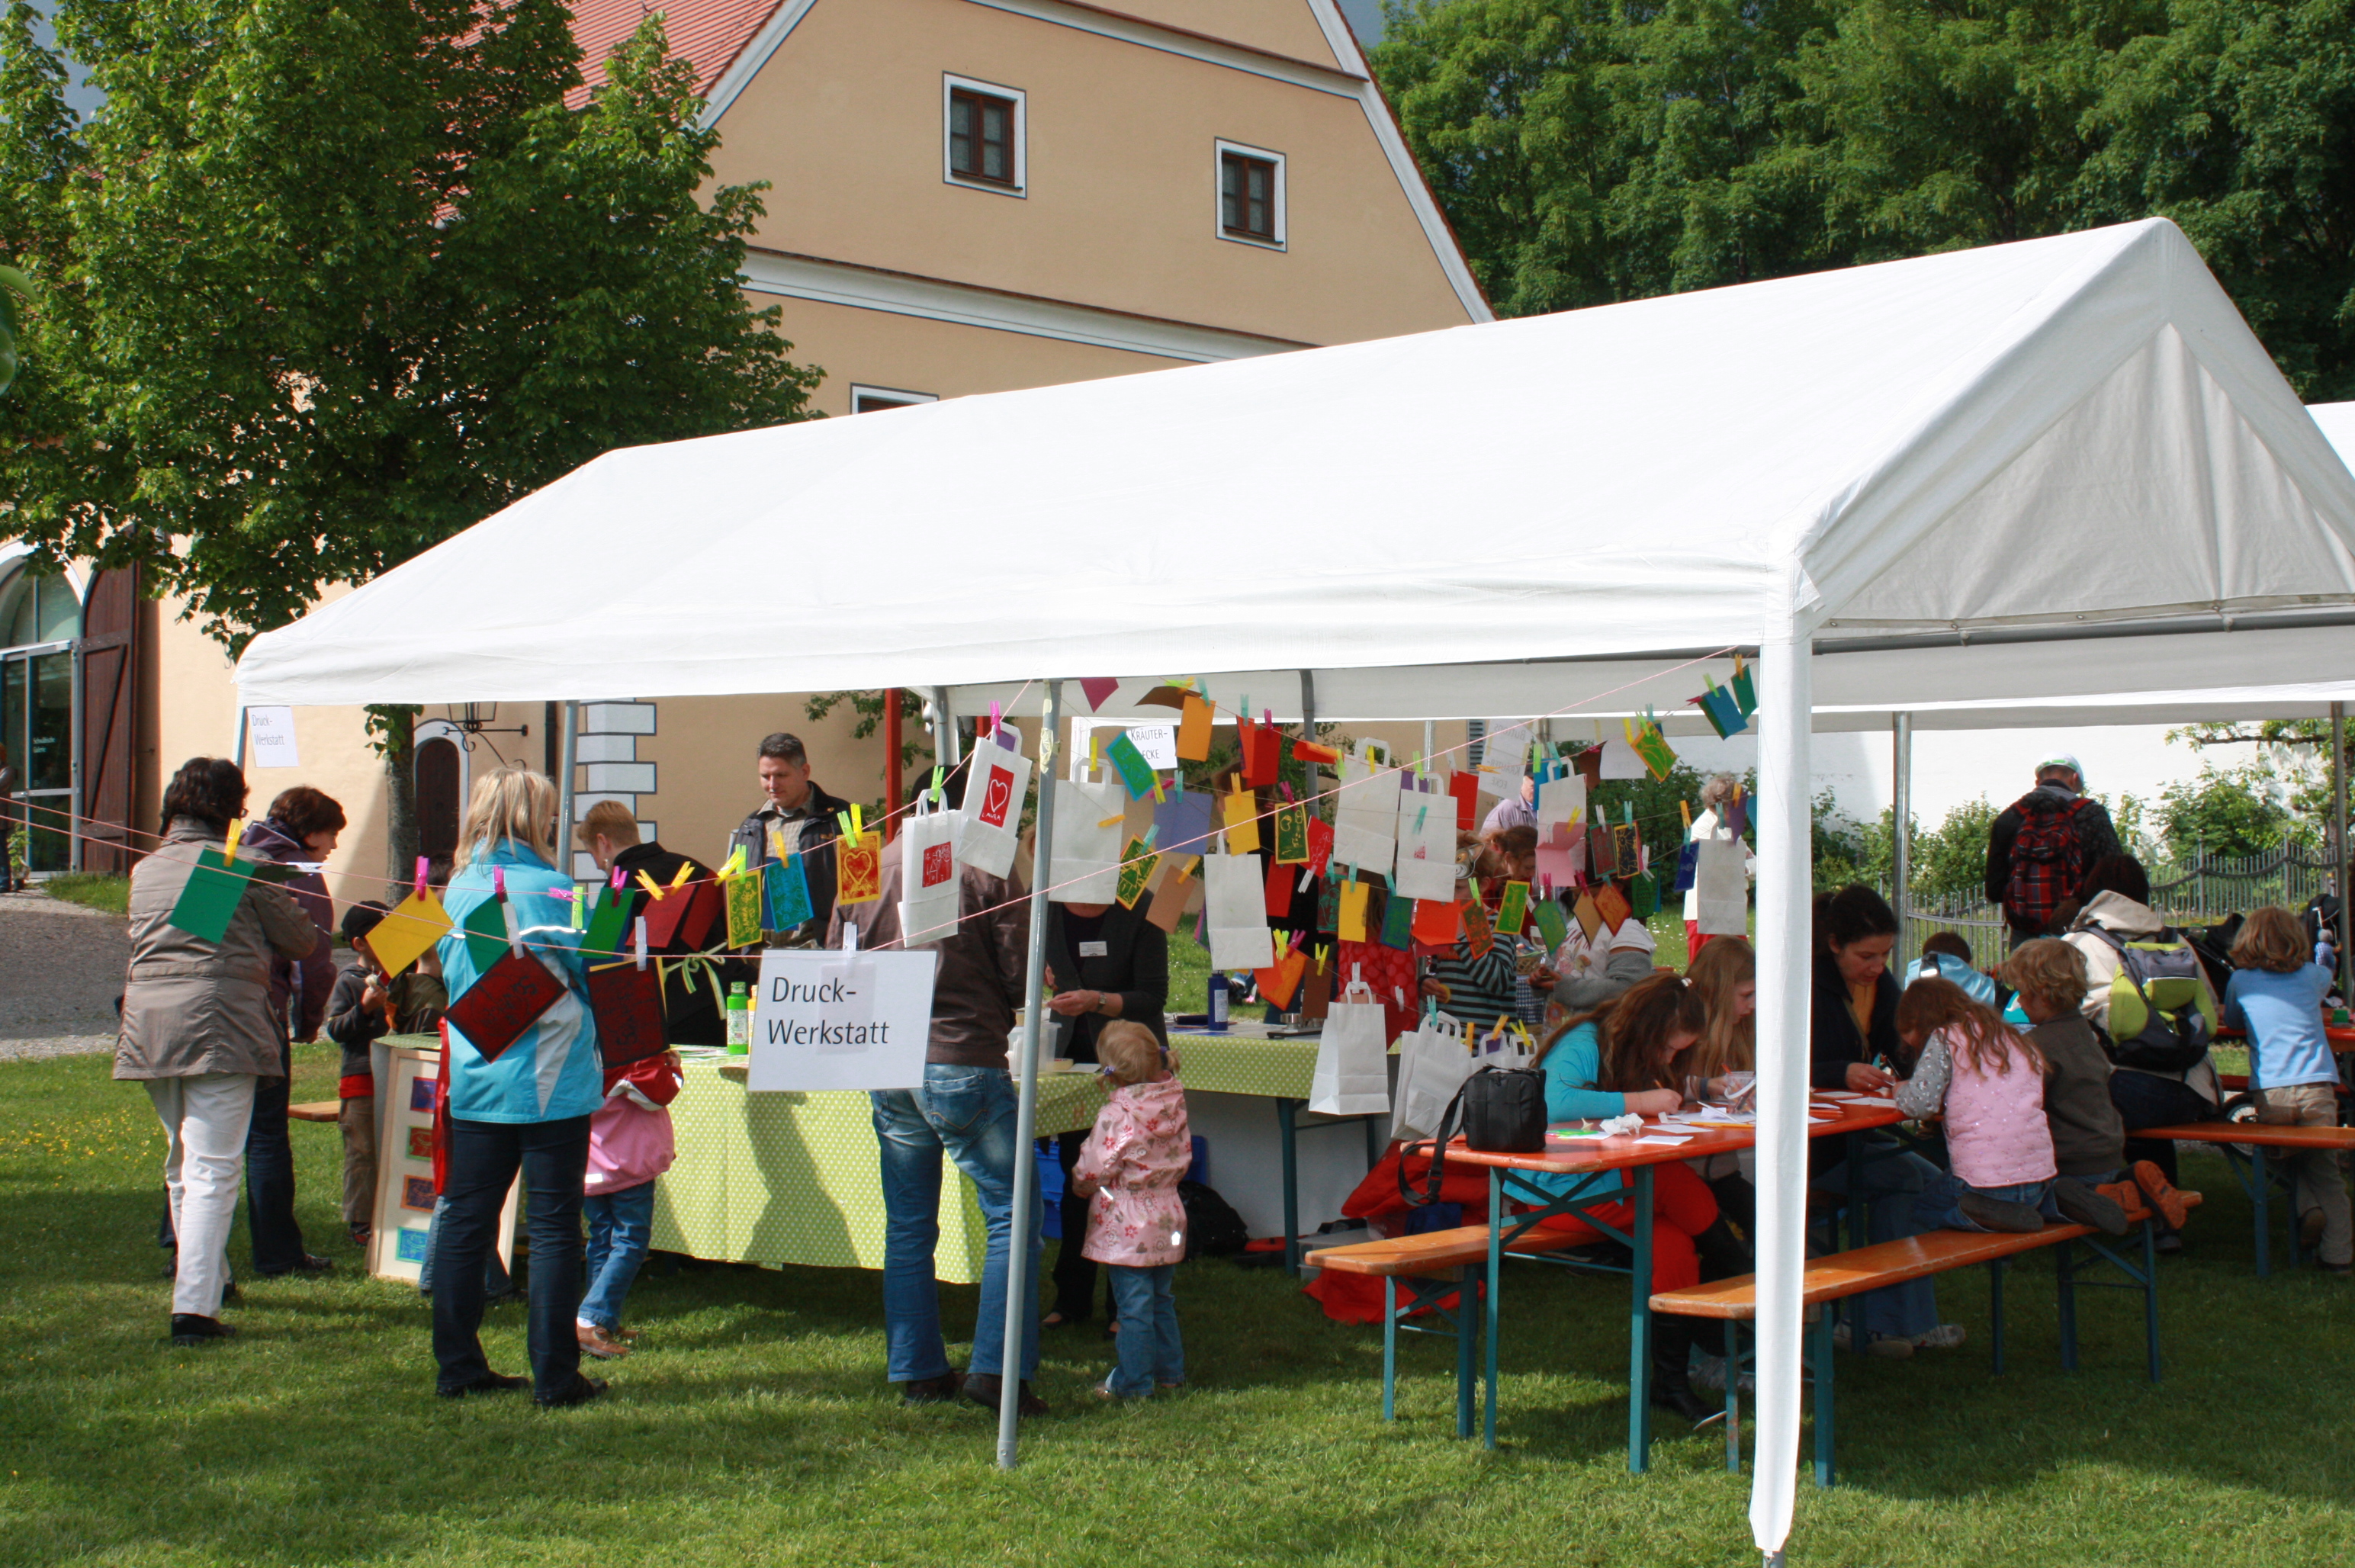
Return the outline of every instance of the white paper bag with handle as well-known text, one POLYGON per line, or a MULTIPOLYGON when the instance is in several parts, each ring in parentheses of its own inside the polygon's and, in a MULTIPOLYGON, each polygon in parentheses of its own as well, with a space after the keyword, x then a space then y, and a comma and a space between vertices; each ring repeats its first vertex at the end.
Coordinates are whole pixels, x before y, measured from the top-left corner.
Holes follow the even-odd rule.
POLYGON ((1334 844, 1330 858, 1333 864, 1356 867, 1361 872, 1389 877, 1396 851, 1398 774, 1379 772, 1361 742, 1360 755, 1343 757, 1339 768, 1339 784, 1335 794, 1334 844))
POLYGON ((1263 873, 1258 856, 1220 854, 1204 857, 1205 905, 1199 921, 1208 932, 1211 965, 1220 970, 1269 968, 1274 961, 1273 936, 1266 916, 1263 873))
POLYGON ((902 945, 911 946, 944 940, 955 934, 959 921, 961 878, 955 851, 962 816, 922 802, 905 821, 900 833, 901 871, 900 913, 902 945))
POLYGON ((1451 796, 1404 790, 1398 796, 1395 873, 1391 886, 1396 896, 1443 902, 1454 899, 1456 878, 1455 807, 1451 796))
POLYGON ((1049 901, 1065 903, 1114 903, 1116 900, 1126 799, 1124 786, 1109 779, 1098 784, 1082 779, 1049 780, 1055 792, 1049 901))
POLYGON ((1393 1139, 1428 1138, 1435 1133, 1457 1091, 1475 1066, 1464 1026, 1450 1015, 1440 1011, 1425 1018, 1416 1032, 1403 1038, 1401 1044, 1401 1068, 1391 1128, 1393 1139))
MULTIPOLYGON (((973 751, 963 810, 958 815, 957 860, 1000 878, 1010 875, 1017 853, 1023 806, 1032 771, 1031 761, 1020 752, 985 739, 973 751)), ((1019 736, 1010 728, 1003 733, 1019 736)))
POLYGON ((1353 981, 1340 1000, 1330 1002, 1320 1037, 1308 1105, 1310 1112, 1338 1115, 1372 1115, 1388 1112, 1390 1105, 1386 1010, 1362 981, 1353 981))

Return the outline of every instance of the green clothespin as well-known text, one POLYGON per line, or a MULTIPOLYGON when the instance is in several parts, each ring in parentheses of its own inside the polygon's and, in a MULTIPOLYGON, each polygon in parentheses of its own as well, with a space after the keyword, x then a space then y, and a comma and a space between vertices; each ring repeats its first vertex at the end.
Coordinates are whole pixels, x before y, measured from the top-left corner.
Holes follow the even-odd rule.
POLYGON ((929 796, 937 806, 942 801, 945 769, 937 763, 933 769, 929 793, 929 796))

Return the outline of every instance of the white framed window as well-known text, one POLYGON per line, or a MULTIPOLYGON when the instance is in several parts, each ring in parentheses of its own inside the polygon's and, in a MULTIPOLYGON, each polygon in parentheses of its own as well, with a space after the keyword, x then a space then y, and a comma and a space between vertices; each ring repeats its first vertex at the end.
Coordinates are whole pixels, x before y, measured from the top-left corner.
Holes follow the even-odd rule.
POLYGON ((1222 140, 1216 141, 1214 232, 1220 239, 1281 251, 1286 248, 1286 161, 1284 154, 1222 140))
POLYGON ((851 411, 855 414, 938 401, 938 395, 854 383, 850 389, 851 411))
POLYGON ((944 183, 1021 197, 1027 191, 1027 94, 1020 90, 944 73, 943 79, 943 146, 944 183))

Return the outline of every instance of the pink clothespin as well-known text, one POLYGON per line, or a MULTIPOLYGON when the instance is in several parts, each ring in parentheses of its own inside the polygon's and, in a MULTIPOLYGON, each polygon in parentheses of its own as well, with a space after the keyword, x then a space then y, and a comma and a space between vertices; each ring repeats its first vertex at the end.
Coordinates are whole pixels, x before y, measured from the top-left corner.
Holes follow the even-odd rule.
POLYGON ((611 874, 610 886, 613 891, 618 892, 623 889, 624 883, 625 870, 616 864, 611 874))
POLYGON ((1289 804, 1293 802, 1294 798, 1289 784, 1279 780, 1279 788, 1284 799, 1289 804))
POLYGON ((420 856, 415 860, 414 894, 421 900, 426 894, 428 887, 429 860, 427 857, 420 856))
POLYGON ((503 867, 494 866, 494 876, 495 897, 501 901, 505 901, 507 896, 503 867))
POLYGON ((993 699, 990 704, 990 734, 1002 747, 1004 743, 1002 733, 1002 716, 1000 701, 993 699))

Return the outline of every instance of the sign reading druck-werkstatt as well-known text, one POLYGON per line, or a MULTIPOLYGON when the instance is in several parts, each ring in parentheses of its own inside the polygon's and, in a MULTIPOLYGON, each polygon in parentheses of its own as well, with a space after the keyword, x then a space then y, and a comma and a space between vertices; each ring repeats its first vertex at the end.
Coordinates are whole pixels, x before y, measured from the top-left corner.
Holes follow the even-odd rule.
POLYGON ((751 1091, 800 1091, 904 1089, 921 1085, 929 1034, 937 955, 930 951, 845 952, 768 949, 762 957, 747 1083, 751 1091))

